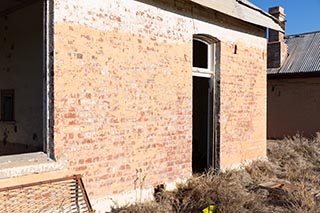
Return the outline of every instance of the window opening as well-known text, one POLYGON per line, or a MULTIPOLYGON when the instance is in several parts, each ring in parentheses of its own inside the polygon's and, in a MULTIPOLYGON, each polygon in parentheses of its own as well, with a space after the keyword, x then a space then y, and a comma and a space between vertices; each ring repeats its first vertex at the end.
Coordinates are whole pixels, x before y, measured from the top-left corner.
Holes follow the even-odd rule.
POLYGON ((1 121, 14 121, 14 90, 1 90, 1 121))
POLYGON ((208 65, 208 45, 205 43, 194 39, 193 42, 193 67, 195 67, 207 69, 209 68, 208 65))

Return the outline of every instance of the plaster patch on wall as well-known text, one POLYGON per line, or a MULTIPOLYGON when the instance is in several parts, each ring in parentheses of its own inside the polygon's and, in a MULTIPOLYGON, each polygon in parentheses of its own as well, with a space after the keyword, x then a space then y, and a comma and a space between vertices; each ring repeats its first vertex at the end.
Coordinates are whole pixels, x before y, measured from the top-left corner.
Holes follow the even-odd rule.
MULTIPOLYGON (((266 39, 257 36, 251 35, 211 24, 206 22, 184 16, 136 1, 130 0, 103 1, 87 0, 73 0, 63 1, 59 0, 55 2, 55 23, 68 23, 74 25, 82 25, 103 31, 119 31, 127 33, 131 33, 140 36, 152 38, 157 38, 158 41, 173 42, 191 41, 193 34, 201 33, 210 35, 222 41, 234 43, 239 42, 246 43, 252 47, 264 49, 266 46, 266 39)), ((192 15, 190 10, 190 15, 192 15)))

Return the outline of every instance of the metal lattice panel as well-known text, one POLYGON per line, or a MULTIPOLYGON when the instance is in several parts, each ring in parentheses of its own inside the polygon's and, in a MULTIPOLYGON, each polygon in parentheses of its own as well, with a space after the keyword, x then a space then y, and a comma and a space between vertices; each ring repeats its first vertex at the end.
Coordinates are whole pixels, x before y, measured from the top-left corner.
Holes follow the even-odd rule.
POLYGON ((8 212, 13 213, 34 212, 53 213, 60 212, 76 213, 93 212, 80 176, 72 176, 63 178, 28 184, 19 185, 5 188, 0 188, 0 212, 4 213, 8 212))

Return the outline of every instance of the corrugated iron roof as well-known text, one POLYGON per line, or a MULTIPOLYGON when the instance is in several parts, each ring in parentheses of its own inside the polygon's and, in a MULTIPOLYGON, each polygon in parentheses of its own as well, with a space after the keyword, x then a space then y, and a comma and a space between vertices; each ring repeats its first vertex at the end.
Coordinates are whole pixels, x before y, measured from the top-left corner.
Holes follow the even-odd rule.
POLYGON ((288 46, 288 56, 285 62, 281 68, 268 69, 268 74, 276 74, 303 73, 320 72, 320 32, 315 32, 311 33, 301 34, 288 36, 284 39, 288 46))
POLYGON ((230 16, 244 21, 250 23, 268 28, 283 32, 280 22, 275 18, 253 4, 246 0, 189 0, 201 5, 220 12, 230 16))

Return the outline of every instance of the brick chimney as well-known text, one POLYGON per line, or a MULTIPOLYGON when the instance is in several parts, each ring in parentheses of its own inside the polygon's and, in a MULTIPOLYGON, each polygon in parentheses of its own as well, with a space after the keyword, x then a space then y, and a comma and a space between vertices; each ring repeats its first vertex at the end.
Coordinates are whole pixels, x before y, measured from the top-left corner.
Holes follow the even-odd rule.
MULTIPOLYGON (((287 46, 284 41, 284 32, 280 32, 275 30, 269 29, 269 34, 267 52, 267 67, 270 68, 277 68, 281 67, 283 63, 287 56, 287 46)), ((285 15, 284 10, 282 7, 278 6, 279 7, 275 7, 269 8, 269 13, 280 21, 282 25, 282 27, 285 31, 285 15)))

